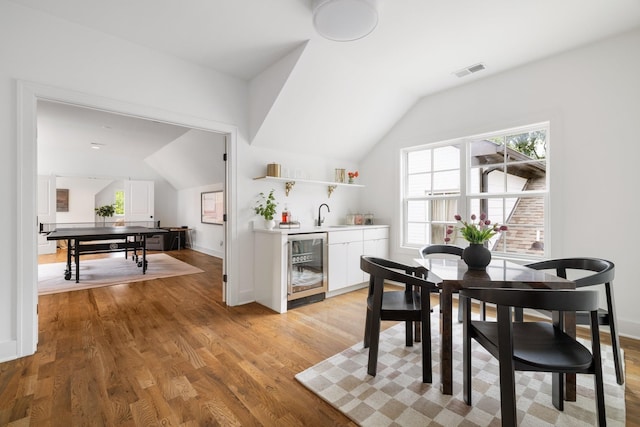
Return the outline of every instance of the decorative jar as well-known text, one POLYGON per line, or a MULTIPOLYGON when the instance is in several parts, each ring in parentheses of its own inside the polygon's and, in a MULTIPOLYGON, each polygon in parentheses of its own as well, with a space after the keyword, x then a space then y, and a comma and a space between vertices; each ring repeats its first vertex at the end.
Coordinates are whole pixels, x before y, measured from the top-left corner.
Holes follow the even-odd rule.
POLYGON ((485 270, 489 264, 491 260, 491 251, 482 244, 472 244, 467 247, 463 250, 462 258, 467 265, 469 269, 474 270, 485 270))

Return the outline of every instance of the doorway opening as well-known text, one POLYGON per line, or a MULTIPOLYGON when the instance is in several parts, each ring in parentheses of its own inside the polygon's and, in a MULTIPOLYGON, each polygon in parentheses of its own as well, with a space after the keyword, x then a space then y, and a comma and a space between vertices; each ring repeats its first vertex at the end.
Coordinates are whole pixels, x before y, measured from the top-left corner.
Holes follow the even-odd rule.
MULTIPOLYGON (((128 103, 25 82, 18 82, 18 152, 19 174, 18 179, 19 191, 17 211, 18 241, 17 256, 19 292, 17 296, 18 326, 20 333, 17 339, 19 357, 36 352, 38 334, 37 303, 37 190, 38 173, 37 154, 38 150, 37 133, 37 107, 39 101, 55 102, 107 113, 218 134, 224 136, 225 153, 230 160, 224 163, 224 177, 225 209, 228 219, 233 218, 235 208, 231 195, 235 193, 235 158, 237 129, 233 126, 128 103)), ((223 274, 228 278, 233 275, 228 272, 236 270, 233 254, 235 250, 233 242, 225 238, 224 251, 223 274)), ((223 301, 234 306, 237 292, 234 281, 223 282, 223 301)), ((236 235, 235 224, 232 220, 227 220, 223 225, 225 235, 232 238, 236 235)))

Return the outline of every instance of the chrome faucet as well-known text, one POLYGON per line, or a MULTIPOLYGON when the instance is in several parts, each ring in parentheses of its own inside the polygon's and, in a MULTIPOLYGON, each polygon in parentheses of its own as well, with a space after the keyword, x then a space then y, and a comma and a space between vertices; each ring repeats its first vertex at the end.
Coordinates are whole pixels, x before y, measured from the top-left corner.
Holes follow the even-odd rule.
POLYGON ((327 212, 330 212, 330 210, 329 206, 325 203, 324 203, 319 206, 318 213, 317 226, 320 227, 324 221, 324 218, 321 217, 321 209, 324 205, 327 209, 327 212))

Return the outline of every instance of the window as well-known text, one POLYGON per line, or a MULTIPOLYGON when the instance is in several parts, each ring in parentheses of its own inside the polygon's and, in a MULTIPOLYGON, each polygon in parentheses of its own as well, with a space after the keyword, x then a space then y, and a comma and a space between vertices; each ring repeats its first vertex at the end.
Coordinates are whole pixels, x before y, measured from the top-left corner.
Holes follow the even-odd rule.
MULTIPOLYGON (((510 231, 494 236, 488 246, 493 252, 514 255, 543 255, 549 186, 547 177, 548 123, 536 125, 450 141, 409 148, 402 151, 403 237, 403 246, 417 248, 427 244, 443 243, 447 225, 455 225, 454 215, 458 213, 467 219, 472 214, 486 213, 492 222, 507 225, 510 231)), ((464 246, 466 242, 459 237, 453 243, 464 246)))
POLYGON ((125 213, 124 196, 124 191, 122 190, 116 190, 115 195, 115 215, 124 215, 125 213))

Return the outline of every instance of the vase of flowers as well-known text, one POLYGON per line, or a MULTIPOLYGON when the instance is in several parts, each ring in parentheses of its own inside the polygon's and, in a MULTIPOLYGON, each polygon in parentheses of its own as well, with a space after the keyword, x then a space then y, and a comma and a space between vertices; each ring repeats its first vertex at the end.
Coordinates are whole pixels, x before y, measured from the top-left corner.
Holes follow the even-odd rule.
POLYGON ((352 184, 354 183, 354 179, 358 177, 359 175, 358 171, 353 171, 355 172, 348 172, 348 183, 352 184))
POLYGON ((486 243, 499 232, 507 231, 508 227, 504 225, 492 224, 485 213, 481 213, 479 217, 472 213, 470 222, 463 221, 461 215, 455 215, 454 218, 461 224, 457 227, 450 225, 447 227, 445 239, 447 243, 451 241, 451 236, 457 229, 465 240, 469 241, 469 246, 463 250, 462 258, 470 269, 475 270, 484 270, 491 260, 491 251, 486 247, 486 243))
POLYGON ((269 230, 273 229, 275 226, 275 222, 274 218, 276 211, 277 203, 274 196, 274 191, 273 188, 267 196, 262 191, 260 194, 260 199, 254 209, 256 214, 260 215, 264 218, 265 222, 265 228, 269 230))

